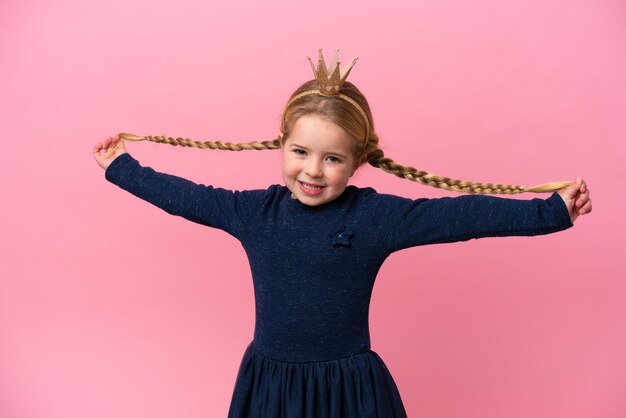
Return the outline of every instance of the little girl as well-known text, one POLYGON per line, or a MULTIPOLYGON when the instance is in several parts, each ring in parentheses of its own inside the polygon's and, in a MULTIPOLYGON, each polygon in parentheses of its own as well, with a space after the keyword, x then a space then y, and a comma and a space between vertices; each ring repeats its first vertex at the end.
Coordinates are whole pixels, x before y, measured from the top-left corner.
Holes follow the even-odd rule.
POLYGON ((293 93, 285 108, 278 140, 240 144, 216 142, 203 143, 160 137, 141 137, 130 134, 115 135, 94 146, 93 153, 107 180, 170 213, 207 226, 219 228, 239 239, 247 254, 253 277, 256 308, 255 335, 243 354, 230 405, 229 417, 288 418, 322 418, 407 417, 397 386, 381 357, 370 349, 368 314, 370 298, 376 276, 387 256, 398 250, 428 244, 453 242, 485 237, 542 235, 570 228, 577 216, 591 212, 591 200, 585 182, 578 178, 572 183, 552 183, 529 189, 519 186, 461 181, 438 176, 400 165, 381 152, 368 103, 357 87, 345 80, 356 59, 340 71, 336 54, 329 75, 321 51, 315 79, 305 83, 293 93), (281 149, 283 185, 274 184, 263 190, 233 191, 199 184, 140 165, 124 148, 124 141, 145 139, 182 145, 226 149, 281 149), (455 197, 409 199, 347 184, 351 176, 365 162, 402 177, 433 186, 474 194, 455 197), (475 194, 559 190, 546 199, 516 200, 475 194))

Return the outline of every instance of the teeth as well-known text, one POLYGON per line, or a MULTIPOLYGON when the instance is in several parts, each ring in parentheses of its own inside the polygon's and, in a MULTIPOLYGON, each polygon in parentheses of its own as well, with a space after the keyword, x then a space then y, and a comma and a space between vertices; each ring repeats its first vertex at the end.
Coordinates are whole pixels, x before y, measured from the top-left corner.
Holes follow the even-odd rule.
POLYGON ((318 186, 314 186, 307 184, 303 182, 302 181, 303 186, 308 189, 314 190, 318 190, 322 188, 323 187, 318 186))

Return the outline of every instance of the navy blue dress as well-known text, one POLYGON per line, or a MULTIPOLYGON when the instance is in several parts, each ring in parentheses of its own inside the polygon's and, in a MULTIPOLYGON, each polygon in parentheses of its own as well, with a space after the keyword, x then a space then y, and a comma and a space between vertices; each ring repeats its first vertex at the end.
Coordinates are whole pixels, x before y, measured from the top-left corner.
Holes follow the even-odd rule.
POLYGON ((228 418, 324 418, 407 417, 397 386, 383 360, 371 349, 368 320, 370 298, 376 276, 385 259, 395 251, 421 245, 455 242, 485 237, 538 235, 561 231, 572 226, 566 206, 556 191, 547 199, 522 200, 482 195, 463 195, 452 197, 411 199, 378 193, 373 189, 350 186, 335 200, 319 206, 307 206, 294 199, 285 186, 275 184, 263 190, 233 191, 200 184, 142 166, 128 153, 118 156, 104 172, 107 180, 169 213, 209 227, 222 229, 239 240, 247 254, 253 278, 256 313, 254 338, 245 351, 234 387, 228 418))

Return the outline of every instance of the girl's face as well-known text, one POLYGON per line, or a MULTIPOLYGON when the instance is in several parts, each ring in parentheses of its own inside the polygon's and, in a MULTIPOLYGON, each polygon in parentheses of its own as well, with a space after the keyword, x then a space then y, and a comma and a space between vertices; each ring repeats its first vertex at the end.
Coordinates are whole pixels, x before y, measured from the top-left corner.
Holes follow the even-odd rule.
POLYGON ((347 186, 349 178, 353 175, 356 169, 355 158, 353 154, 351 140, 346 132, 337 125, 325 118, 318 115, 307 115, 301 117, 297 120, 287 141, 282 142, 282 132, 280 135, 283 152, 282 163, 282 175, 286 186, 301 203, 311 206, 321 205, 331 201, 341 195, 347 186))

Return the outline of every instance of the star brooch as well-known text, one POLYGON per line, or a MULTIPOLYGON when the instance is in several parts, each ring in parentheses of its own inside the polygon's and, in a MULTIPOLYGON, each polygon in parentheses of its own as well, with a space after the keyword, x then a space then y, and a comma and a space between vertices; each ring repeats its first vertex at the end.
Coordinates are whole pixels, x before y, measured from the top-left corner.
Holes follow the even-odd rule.
POLYGON ((342 246, 346 247, 350 247, 350 242, 353 236, 354 236, 354 232, 350 229, 345 227, 346 226, 341 226, 336 232, 328 234, 334 247, 342 246))

